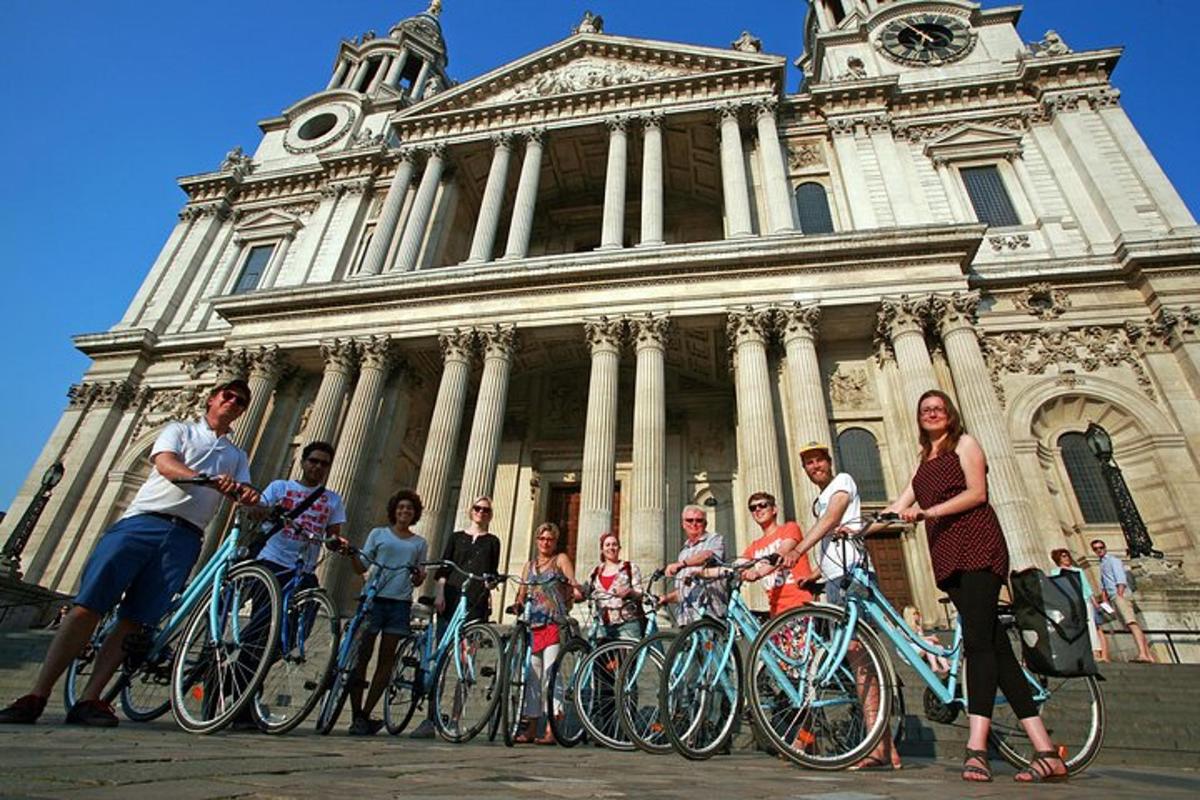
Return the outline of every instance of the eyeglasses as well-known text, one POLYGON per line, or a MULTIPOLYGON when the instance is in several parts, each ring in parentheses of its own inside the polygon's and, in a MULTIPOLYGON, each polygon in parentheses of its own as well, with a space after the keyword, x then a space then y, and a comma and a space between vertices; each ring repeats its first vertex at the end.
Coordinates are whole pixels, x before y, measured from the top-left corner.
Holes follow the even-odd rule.
POLYGON ((329 468, 332 462, 329 460, 310 457, 305 459, 305 462, 314 466, 325 468, 329 468))
POLYGON ((1098 545, 1092 547, 1093 552, 1102 552, 1106 550, 1106 547, 1103 545, 1098 545))
POLYGON ((699 517, 697 518, 685 518, 682 520, 684 524, 706 524, 707 520, 707 517, 699 517))
POLYGON ((947 410, 943 407, 928 407, 920 410, 920 416, 926 417, 945 416, 948 414, 947 410))
POLYGON ((220 395, 223 402, 232 402, 242 407, 247 406, 249 401, 245 396, 237 392, 230 390, 221 390, 220 395))
POLYGON ((755 512, 773 507, 773 504, 766 501, 761 501, 749 504, 748 508, 752 513, 755 512))
POLYGON ((492 514, 492 508, 478 505, 472 506, 472 511, 482 514, 492 514))
POLYGON ((541 541, 553 542, 557 541, 556 537, 552 536, 539 536, 536 540, 541 541))

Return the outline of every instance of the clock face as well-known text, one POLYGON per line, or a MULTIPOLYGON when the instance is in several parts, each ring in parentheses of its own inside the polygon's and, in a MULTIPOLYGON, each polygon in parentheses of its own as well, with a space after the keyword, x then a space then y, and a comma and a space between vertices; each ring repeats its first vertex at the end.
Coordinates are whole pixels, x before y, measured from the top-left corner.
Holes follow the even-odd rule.
POLYGON ((911 15, 897 18, 884 25, 876 42, 878 47, 888 56, 899 62, 915 66, 938 65, 957 60, 969 52, 974 43, 975 35, 964 20, 953 15, 928 13, 911 15))

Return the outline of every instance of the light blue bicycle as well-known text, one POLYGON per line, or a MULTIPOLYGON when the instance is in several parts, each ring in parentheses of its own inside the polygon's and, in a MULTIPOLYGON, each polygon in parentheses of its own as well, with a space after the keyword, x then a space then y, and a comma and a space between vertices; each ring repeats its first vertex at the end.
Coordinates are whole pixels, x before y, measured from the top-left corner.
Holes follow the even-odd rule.
MULTIPOLYGON (((949 724, 966 707, 965 686, 961 683, 962 631, 957 621, 949 648, 930 643, 909 628, 869 575, 869 555, 860 537, 842 541, 858 553, 857 564, 844 579, 845 607, 814 603, 788 612, 767 623, 750 653, 757 672, 749 690, 754 717, 772 744, 785 756, 803 766, 826 770, 847 768, 871 752, 887 730, 898 682, 885 639, 926 685, 925 712, 930 720, 949 724), (944 675, 936 674, 926 660, 925 653, 950 660, 950 670, 944 675)), ((1082 772, 1096 757, 1103 741, 1105 717, 1103 698, 1096 677, 1060 678, 1036 675, 1023 670, 1050 735, 1071 773, 1082 772)), ((1027 768, 1031 749, 1022 728, 1003 696, 998 694, 991 727, 991 742, 1005 759, 1019 768, 1027 768)), ((895 515, 874 515, 857 523, 896 522, 895 515)), ((1001 613, 1001 623, 1012 629, 1011 616, 1001 613)))

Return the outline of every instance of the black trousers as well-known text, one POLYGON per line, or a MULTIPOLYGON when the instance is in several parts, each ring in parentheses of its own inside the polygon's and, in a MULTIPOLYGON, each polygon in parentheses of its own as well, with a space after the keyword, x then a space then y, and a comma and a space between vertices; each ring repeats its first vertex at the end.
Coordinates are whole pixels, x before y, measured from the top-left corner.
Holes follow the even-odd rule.
POLYGON ((956 573, 944 586, 957 610, 962 624, 969 714, 991 718, 998 686, 1020 720, 1038 715, 1030 687, 1014 654, 1007 634, 997 620, 998 595, 1003 580, 995 574, 986 570, 956 573))

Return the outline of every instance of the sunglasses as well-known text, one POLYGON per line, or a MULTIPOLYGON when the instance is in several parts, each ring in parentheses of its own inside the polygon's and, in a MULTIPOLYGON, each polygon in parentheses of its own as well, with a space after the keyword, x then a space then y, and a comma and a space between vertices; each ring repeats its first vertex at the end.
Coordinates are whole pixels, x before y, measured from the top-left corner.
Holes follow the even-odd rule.
POLYGON ((683 521, 684 524, 705 524, 708 518, 702 517, 700 518, 684 518, 683 521))
POLYGON ((329 468, 332 462, 329 460, 309 457, 305 459, 305 462, 314 466, 317 466, 325 468, 329 468))
POLYGON ((491 514, 493 510, 491 507, 488 507, 477 505, 472 506, 472 511, 482 514, 491 514))
POLYGON ((221 390, 220 395, 223 402, 232 402, 242 407, 246 407, 249 401, 245 396, 237 392, 229 390, 221 390))
POLYGON ((773 504, 765 501, 760 501, 755 503, 749 504, 748 508, 751 512, 755 512, 773 507, 773 504))

